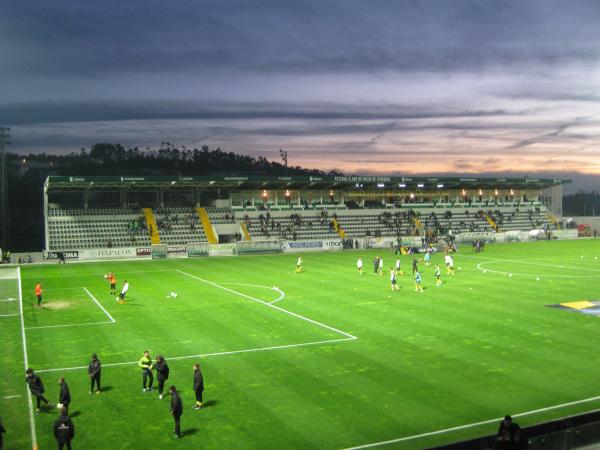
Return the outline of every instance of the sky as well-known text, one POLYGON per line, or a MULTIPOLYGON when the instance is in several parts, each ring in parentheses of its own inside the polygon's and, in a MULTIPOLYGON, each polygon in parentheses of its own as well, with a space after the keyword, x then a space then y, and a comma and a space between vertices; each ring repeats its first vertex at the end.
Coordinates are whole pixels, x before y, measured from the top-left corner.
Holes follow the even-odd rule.
POLYGON ((167 141, 181 148, 208 147, 279 160, 279 148, 287 151, 290 165, 355 174, 411 175, 489 174, 572 177, 573 188, 600 189, 600 1, 592 1, 330 0, 101 1, 5 1, 0 20, 0 124, 11 127, 11 152, 56 153, 78 151, 101 141, 152 149, 167 141))

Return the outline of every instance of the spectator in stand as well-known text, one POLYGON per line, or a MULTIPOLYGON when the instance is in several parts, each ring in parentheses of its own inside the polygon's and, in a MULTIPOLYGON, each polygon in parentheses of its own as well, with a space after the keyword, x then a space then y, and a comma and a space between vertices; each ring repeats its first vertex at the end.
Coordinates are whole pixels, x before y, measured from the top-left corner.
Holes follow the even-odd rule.
POLYGON ((530 443, 520 428, 518 424, 514 423, 510 415, 506 415, 499 425, 497 436, 498 450, 517 450, 526 449, 530 443))

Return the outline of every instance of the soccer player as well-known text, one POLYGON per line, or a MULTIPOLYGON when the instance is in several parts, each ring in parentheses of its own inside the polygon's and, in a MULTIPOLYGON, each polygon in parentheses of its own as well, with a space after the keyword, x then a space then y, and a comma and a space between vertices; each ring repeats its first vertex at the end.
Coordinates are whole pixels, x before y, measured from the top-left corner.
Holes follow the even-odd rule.
POLYGON ((169 368, 166 361, 162 355, 157 355, 156 360, 154 367, 156 369, 159 393, 159 399, 163 399, 163 393, 165 381, 169 378, 169 368))
POLYGON ((71 399, 69 388, 65 380, 64 376, 59 377, 59 384, 60 388, 58 404, 59 403, 65 411, 65 415, 68 415, 68 409, 71 399))
POLYGON ((396 273, 395 269, 394 268, 390 268, 390 275, 391 289, 392 291, 397 290, 399 290, 399 288, 397 284, 396 273))
POLYGON ((298 273, 302 271, 303 267, 302 268, 303 262, 302 258, 300 255, 297 260, 296 269, 295 268, 295 273, 298 273))
POLYGON ((0 450, 3 448, 3 434, 6 433, 6 429, 3 427, 1 419, 0 420, 0 450))
POLYGON ((171 413, 174 419, 175 423, 175 427, 174 434, 177 439, 182 436, 180 429, 180 418, 183 413, 183 408, 181 399, 174 385, 169 388, 169 392, 171 396, 171 413))
POLYGON ((30 391, 36 398, 36 414, 39 414, 40 410, 41 402, 44 402, 48 409, 52 408, 52 405, 43 395, 45 391, 43 383, 40 377, 34 373, 33 369, 29 368, 26 371, 26 383, 28 384, 30 391))
POLYGON ((118 303, 120 304, 124 304, 125 302, 125 297, 127 293, 129 288, 129 284, 127 280, 124 280, 124 283, 120 295, 119 293, 118 303))
POLYGON ((92 353, 92 358, 89 364, 88 369, 88 375, 90 376, 91 384, 89 393, 92 394, 94 391, 94 384, 97 388, 96 394, 99 395, 101 391, 101 362, 98 358, 96 353, 92 353))
POLYGON ((436 264, 435 268, 436 286, 440 286, 442 283, 440 276, 441 276, 440 269, 439 265, 436 264))
POLYGON ((421 276, 419 272, 417 271, 415 274, 415 292, 423 292, 423 289, 421 285, 421 276))
POLYGON ((412 269, 413 275, 418 272, 418 261, 416 257, 413 258, 412 269))
POLYGON ((359 257, 357 261, 357 270, 359 275, 362 275, 363 263, 362 258, 359 257))
POLYGON ((383 258, 381 257, 379 257, 378 270, 378 274, 380 277, 383 273, 383 258))
POLYGON ((110 285, 110 294, 112 295, 116 295, 116 286, 117 280, 113 272, 109 272, 107 276, 107 280, 109 281, 110 285))
POLYGON ((395 268, 396 272, 400 274, 402 276, 404 275, 403 271, 401 269, 401 262, 400 258, 397 258, 395 264, 395 268))
POLYGON ((446 254, 444 258, 446 267, 447 269, 447 274, 454 276, 454 262, 452 256, 448 254, 446 254))
POLYGON ((59 450, 64 449, 65 444, 67 449, 68 450, 72 450, 71 441, 75 435, 75 427, 71 419, 68 415, 66 408, 61 408, 61 416, 56 421, 53 428, 55 437, 57 441, 58 447, 59 450))
POLYGON ((145 350, 143 355, 138 364, 142 371, 143 383, 143 392, 152 391, 153 380, 154 378, 152 371, 153 366, 149 351, 145 350), (146 388, 147 384, 148 383, 148 388, 146 388), (149 384, 148 380, 149 378, 149 384))
POLYGON ((202 397, 204 388, 203 377, 199 364, 195 363, 193 366, 194 375, 193 373, 193 386, 194 388, 196 401, 194 409, 197 410, 202 407, 202 397))
POLYGON ((38 308, 41 307, 42 299, 42 294, 43 290, 42 289, 42 285, 40 281, 35 287, 35 294, 37 298, 37 306, 38 308))
POLYGON ((431 256, 429 252, 430 251, 427 251, 424 257, 424 261, 425 267, 429 267, 430 265, 431 256))
POLYGON ((376 256, 373 261, 373 274, 376 275, 377 275, 379 268, 379 256, 376 256))

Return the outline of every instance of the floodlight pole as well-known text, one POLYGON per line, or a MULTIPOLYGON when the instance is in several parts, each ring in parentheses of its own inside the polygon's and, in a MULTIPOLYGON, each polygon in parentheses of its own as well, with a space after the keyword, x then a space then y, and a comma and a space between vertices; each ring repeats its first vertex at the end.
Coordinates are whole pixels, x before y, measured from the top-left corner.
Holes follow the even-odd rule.
POLYGON ((0 248, 6 249, 10 249, 10 217, 9 210, 8 187, 8 172, 6 152, 6 145, 10 143, 8 140, 10 136, 10 128, 6 127, 0 127, 0 248))

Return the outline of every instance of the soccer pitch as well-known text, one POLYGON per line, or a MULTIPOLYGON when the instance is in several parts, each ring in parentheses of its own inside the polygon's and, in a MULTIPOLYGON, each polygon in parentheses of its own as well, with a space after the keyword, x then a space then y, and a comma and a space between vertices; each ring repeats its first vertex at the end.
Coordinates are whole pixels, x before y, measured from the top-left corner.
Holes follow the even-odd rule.
POLYGON ((47 398, 56 404, 59 376, 65 375, 73 399, 70 409, 76 428, 75 447, 92 449, 249 448, 272 449, 343 448, 369 446, 404 449, 423 448, 495 432, 500 417, 510 412, 522 426, 600 408, 600 389, 595 382, 600 368, 600 358, 595 348, 600 328, 600 319, 589 304, 585 314, 575 308, 546 307, 563 303, 600 300, 600 241, 588 240, 489 245, 478 255, 465 245, 455 256, 456 277, 446 276, 442 255, 434 255, 429 269, 420 264, 425 292, 415 293, 411 272, 412 255, 401 257, 404 276, 398 276, 399 292, 390 290, 389 269, 396 259, 390 250, 369 250, 303 254, 305 272, 294 274, 297 254, 28 266, 21 269, 23 326, 21 330, 17 281, 2 280, 6 299, 0 305, 0 350, 3 362, 0 383, 0 413, 6 430, 5 449, 31 449, 32 433, 41 449, 56 447, 51 428, 58 415, 54 410, 34 417, 32 432, 24 378, 23 330, 28 362, 44 380, 47 398), (157 391, 143 393, 138 362, 144 350, 164 355, 172 371, 166 386, 177 385, 183 399, 182 439, 174 439, 169 396, 159 401, 157 391), (103 394, 89 395, 88 362, 95 351, 103 363, 103 394), (193 411, 192 364, 199 361, 205 378, 205 408, 193 411), (126 305, 117 304, 103 275, 111 270, 117 275, 119 289, 125 279, 131 283, 126 305), (43 282, 45 307, 35 308, 34 285, 43 282), (376 255, 384 257, 384 275, 374 276, 371 262, 376 255), (436 262, 441 266, 443 285, 436 288, 433 273, 436 262), (365 263, 363 276, 357 275, 356 260, 361 255, 365 263))

